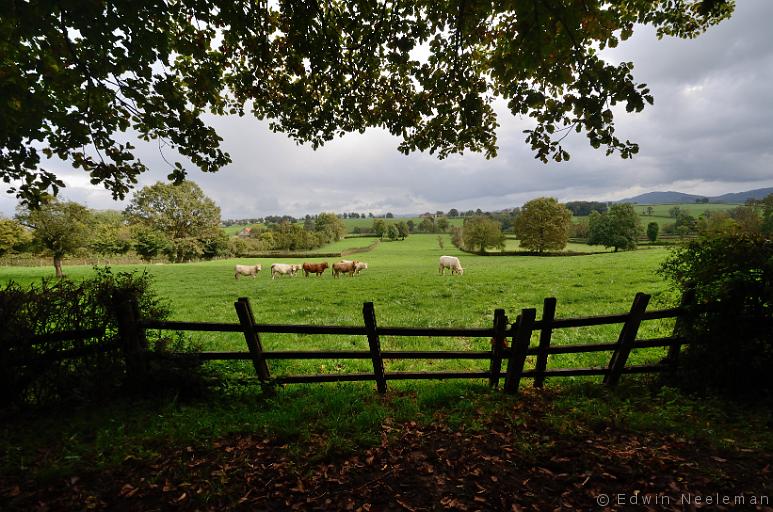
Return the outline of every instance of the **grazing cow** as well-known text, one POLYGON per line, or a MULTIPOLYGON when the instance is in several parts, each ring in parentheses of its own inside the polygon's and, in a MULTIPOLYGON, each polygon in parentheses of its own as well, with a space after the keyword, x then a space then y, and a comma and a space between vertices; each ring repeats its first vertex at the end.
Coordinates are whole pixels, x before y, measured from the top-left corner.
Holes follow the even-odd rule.
POLYGON ((342 260, 333 264, 332 269, 332 274, 334 278, 338 277, 340 273, 347 273, 351 276, 354 274, 358 261, 354 260, 355 261, 346 260, 342 260))
POLYGON ((260 264, 254 265, 240 265, 236 264, 235 267, 235 279, 238 280, 240 275, 256 277, 258 272, 262 271, 262 267, 260 264))
POLYGON ((275 263, 271 265, 271 274, 273 279, 278 275, 290 275, 291 277, 295 276, 296 272, 301 269, 301 265, 293 264, 275 263))
POLYGON ((444 275, 445 268, 449 268, 451 270, 451 274, 457 273, 462 276, 464 270, 461 265, 460 261, 457 257, 451 256, 441 256, 439 260, 439 274, 444 275))
POLYGON ((328 267, 329 266, 327 262, 317 263, 310 263, 304 262, 302 266, 304 273, 305 277, 308 277, 310 273, 315 273, 318 277, 321 276, 328 267))
POLYGON ((355 274, 359 274, 361 270, 369 269, 368 268, 368 264, 365 262, 358 261, 355 265, 355 274))

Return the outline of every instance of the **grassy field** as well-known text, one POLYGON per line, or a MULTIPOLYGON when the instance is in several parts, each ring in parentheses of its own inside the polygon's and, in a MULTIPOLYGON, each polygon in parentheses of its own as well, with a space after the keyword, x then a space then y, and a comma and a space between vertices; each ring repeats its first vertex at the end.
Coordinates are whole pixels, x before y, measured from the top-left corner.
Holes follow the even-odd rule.
MULTIPOLYGON (((653 306, 664 306, 672 299, 655 270, 668 252, 664 249, 651 249, 625 253, 610 253, 572 257, 485 257, 457 252, 446 235, 443 249, 439 248, 437 235, 413 235, 402 241, 382 242, 374 251, 349 257, 368 262, 370 268, 358 276, 333 279, 328 271, 323 277, 284 277, 271 280, 268 268, 273 262, 302 263, 301 259, 232 259, 188 264, 116 265, 114 271, 146 270, 154 277, 156 291, 171 304, 173 320, 236 322, 233 301, 238 297, 249 297, 258 323, 273 323, 362 325, 362 302, 374 301, 379 325, 490 327, 495 308, 504 308, 512 322, 522 307, 541 307, 544 297, 552 296, 558 298, 558 317, 626 313, 637 290, 653 295, 653 306), (437 262, 441 254, 458 255, 466 269, 463 276, 438 275, 437 262), (265 270, 256 278, 233 279, 234 263, 261 263, 265 270)), ((363 337, 263 335, 267 350, 368 348, 363 337)), ((388 338, 381 340, 385 349, 420 349, 487 350, 488 339, 444 339, 388 338)), ((273 361, 272 372, 281 374, 369 370, 369 361, 273 361)), ((616 340, 620 325, 558 331, 554 337, 555 343, 611 342, 616 340)), ((387 361, 387 370, 485 368, 485 362, 460 361, 387 361)), ((194 343, 207 350, 245 350, 243 337, 233 334, 190 334, 194 343)), ((0 268, 0 280, 28 283, 52 274, 53 268, 0 268)), ((551 367, 605 365, 608 353, 554 356, 550 362, 551 367)), ((642 336, 667 335, 671 324, 665 320, 643 325, 642 336)), ((633 354, 633 363, 653 362, 663 356, 663 350, 651 349, 633 354)), ((90 266, 65 267, 68 277, 78 279, 94 273, 90 266)), ((344 239, 325 251, 365 245, 362 239, 344 239)), ((252 372, 245 363, 220 363, 228 373, 252 372)), ((590 247, 577 244, 570 249, 587 251, 590 247)))
MULTIPOLYGON (((351 233, 355 227, 366 228, 371 228, 376 218, 360 218, 358 219, 341 219, 346 227, 348 232, 351 233)), ((407 222, 411 219, 417 228, 424 218, 420 217, 404 217, 388 218, 378 217, 384 220, 387 225, 399 223, 401 221, 407 222)), ((460 217, 448 219, 450 226, 457 226, 462 227, 464 218, 460 217)))
MULTIPOLYGON (((565 252, 582 252, 586 253, 591 252, 613 252, 613 248, 606 248, 600 245, 590 246, 586 244, 569 242, 563 250, 565 252)), ((527 249, 522 248, 518 239, 508 238, 506 241, 504 251, 506 252, 522 250, 526 251, 527 249)), ((492 253, 499 252, 497 249, 487 249, 488 252, 492 253)))
MULTIPOLYGON (((303 459, 311 451, 315 461, 328 461, 383 444, 395 425, 443 425, 470 433, 487 431, 487 421, 503 411, 528 411, 536 395, 530 392, 515 398, 489 389, 483 380, 390 382, 387 397, 379 397, 372 382, 285 386, 269 396, 262 395, 250 364, 221 362, 209 367, 217 371, 216 387, 202 400, 160 394, 152 398, 117 397, 109 403, 10 416, 0 421, 0 474, 31 477, 30 489, 71 481, 71 476, 155 460, 170 449, 208 446, 222 437, 248 433, 265 438, 303 459)), ((655 270, 669 251, 663 248, 572 257, 484 257, 457 252, 446 237, 444 250, 439 248, 436 235, 412 235, 404 241, 383 242, 373 251, 352 257, 368 262, 370 268, 357 277, 287 277, 271 280, 267 270, 255 278, 233 279, 234 263, 302 262, 298 260, 223 260, 189 264, 115 265, 113 271, 147 270, 153 277, 156 291, 170 303, 174 320, 237 322, 233 304, 237 297, 249 297, 257 322, 362 325, 361 303, 373 300, 380 326, 491 326, 494 308, 503 307, 512 322, 521 308, 541 306, 544 297, 558 297, 557 317, 583 316, 627 312, 636 291, 652 294, 652 308, 670 305, 676 299, 655 270), (466 269, 463 276, 438 275, 437 262, 441 254, 458 255, 466 269)), ((519 423, 512 427, 548 444, 557 436, 577 436, 579 447, 591 442, 593 431, 693 438, 711 449, 766 453, 773 449, 769 413, 728 403, 694 400, 668 388, 655 392, 655 376, 624 376, 620 390, 610 390, 600 385, 600 378, 548 380, 545 400, 550 400, 549 431, 529 432, 519 423)), ((266 350, 319 349, 368 349, 365 338, 279 335, 262 336, 266 350)), ((383 349, 490 349, 488 339, 450 338, 384 338, 383 349)), ((369 361, 309 361, 271 361, 273 375, 371 370, 369 361)), ((615 342, 620 326, 556 331, 554 343, 615 342)), ((387 370, 486 369, 487 361, 387 361, 387 370)), ((53 267, 0 267, 0 282, 32 283, 53 275, 53 267)), ((192 335, 192 341, 205 349, 246 350, 242 335, 212 333, 192 335)), ((595 366, 607 364, 609 353, 552 356, 549 367, 595 366)), ((644 323, 639 338, 668 335, 673 325, 665 320, 644 323)), ((629 361, 634 364, 658 361, 664 349, 635 350, 629 361)), ((73 280, 93 275, 92 267, 66 265, 64 271, 73 280)), ((526 442, 515 450, 526 457, 536 457, 526 442)), ((341 246, 363 240, 340 241, 341 246)))
MULTIPOLYGON (((697 218, 705 212, 724 211, 730 210, 742 205, 741 204, 719 203, 708 203, 704 204, 692 203, 673 203, 671 204, 634 205, 634 209, 639 216, 642 224, 645 228, 649 222, 657 222, 661 230, 667 225, 675 223, 675 219, 669 215, 669 211, 675 207, 679 207, 681 211, 687 212, 690 215, 697 218), (652 216, 647 214, 647 207, 653 208, 652 216)), ((588 216, 573 216, 572 221, 577 223, 588 219, 588 216)))
POLYGON ((651 222, 657 222, 662 230, 667 225, 675 223, 675 219, 670 216, 669 212, 672 208, 676 207, 694 217, 697 218, 706 212, 727 211, 743 205, 738 204, 718 203, 708 203, 704 204, 694 203, 680 203, 678 204, 635 205, 633 206, 639 215, 643 226, 651 222), (652 215, 647 215, 647 207, 652 206, 653 210, 652 215))
POLYGON ((235 224, 229 226, 223 227, 223 229, 226 235, 231 236, 235 236, 245 227, 249 225, 243 224, 235 224))

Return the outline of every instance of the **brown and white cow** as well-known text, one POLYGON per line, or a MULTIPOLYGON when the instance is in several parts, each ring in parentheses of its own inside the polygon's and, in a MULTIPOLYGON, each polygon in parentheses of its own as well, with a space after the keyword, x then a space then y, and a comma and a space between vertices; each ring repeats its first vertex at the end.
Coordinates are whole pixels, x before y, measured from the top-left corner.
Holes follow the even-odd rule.
POLYGON ((305 277, 308 277, 310 273, 316 274, 319 278, 329 266, 327 262, 317 263, 312 263, 304 262, 302 266, 304 273, 305 277))
POLYGON ((353 275, 356 269, 356 264, 359 263, 355 260, 353 261, 347 260, 342 260, 333 264, 332 269, 332 274, 334 278, 338 277, 340 273, 347 273, 351 276, 353 275))

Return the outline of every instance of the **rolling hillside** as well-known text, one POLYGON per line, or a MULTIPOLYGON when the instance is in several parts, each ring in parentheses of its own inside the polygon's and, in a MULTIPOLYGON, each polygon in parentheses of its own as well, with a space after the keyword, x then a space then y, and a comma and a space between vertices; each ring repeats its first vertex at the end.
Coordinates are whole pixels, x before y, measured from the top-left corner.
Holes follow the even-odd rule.
MULTIPOLYGON (((648 205, 678 203, 693 203, 697 200, 707 196, 671 191, 662 192, 657 190, 656 192, 650 192, 617 201, 619 203, 631 203, 648 205)), ((742 204, 749 199, 762 199, 773 192, 773 187, 769 187, 734 193, 729 193, 718 196, 708 197, 710 203, 738 203, 742 204)))

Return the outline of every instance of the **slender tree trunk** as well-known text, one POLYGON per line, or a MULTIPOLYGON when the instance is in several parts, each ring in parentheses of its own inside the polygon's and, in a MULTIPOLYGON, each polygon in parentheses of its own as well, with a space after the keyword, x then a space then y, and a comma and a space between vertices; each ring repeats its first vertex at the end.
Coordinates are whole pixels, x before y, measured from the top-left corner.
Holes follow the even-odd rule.
POLYGON ((62 266, 62 257, 58 255, 54 255, 53 260, 54 265, 55 269, 55 274, 57 278, 61 278, 63 277, 62 266))

